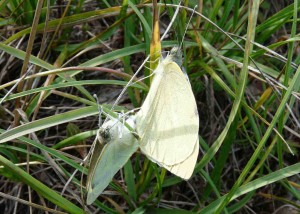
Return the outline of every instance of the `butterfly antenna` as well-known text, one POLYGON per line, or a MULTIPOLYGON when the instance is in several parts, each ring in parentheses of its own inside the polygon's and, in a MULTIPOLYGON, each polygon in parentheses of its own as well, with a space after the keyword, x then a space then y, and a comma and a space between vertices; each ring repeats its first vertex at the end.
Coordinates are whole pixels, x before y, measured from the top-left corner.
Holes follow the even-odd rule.
POLYGON ((102 124, 102 116, 101 118, 103 111, 102 107, 99 103, 99 100, 96 94, 95 94, 92 96, 96 99, 98 111, 99 112, 98 123, 98 127, 100 128, 102 124))
POLYGON ((186 34, 187 30, 192 18, 195 11, 197 7, 197 6, 196 4, 193 10, 187 25, 187 27, 186 27, 183 35, 182 40, 179 47, 177 51, 180 51, 182 47, 184 40, 184 38, 186 34))

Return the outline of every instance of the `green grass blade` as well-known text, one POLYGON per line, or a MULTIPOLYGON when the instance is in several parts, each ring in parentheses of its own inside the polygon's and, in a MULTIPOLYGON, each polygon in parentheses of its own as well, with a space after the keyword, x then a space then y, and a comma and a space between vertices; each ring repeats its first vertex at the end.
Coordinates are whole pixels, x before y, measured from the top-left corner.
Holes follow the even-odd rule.
POLYGON ((87 107, 70 111, 68 112, 52 116, 42 119, 27 123, 14 128, 7 131, 0 135, 0 143, 2 143, 15 139, 24 135, 32 133, 38 131, 43 130, 50 127, 82 118, 93 115, 98 114, 98 110, 96 106, 90 106, 92 107, 87 107))
MULTIPOLYGON (((115 80, 84 80, 80 81, 72 81, 55 84, 44 87, 36 88, 18 93, 8 96, 4 101, 12 100, 18 98, 28 95, 31 95, 39 92, 56 89, 62 88, 75 86, 92 85, 113 85, 126 86, 127 82, 123 81, 115 80)), ((136 89, 142 90, 146 90, 144 87, 139 85, 139 83, 135 84, 134 84, 130 87, 138 88, 136 89)))
POLYGON ((75 214, 81 214, 85 213, 84 210, 83 210, 72 203, 42 183, 38 180, 34 178, 23 170, 15 165, 11 162, 2 156, 0 154, 0 163, 8 170, 17 175, 21 178, 22 182, 27 184, 28 185, 37 192, 37 193, 53 203, 58 206, 70 213, 75 214))
MULTIPOLYGON (((243 195, 258 189, 265 186, 289 177, 300 173, 300 163, 295 164, 276 171, 257 179, 244 185, 240 187, 239 187, 230 200, 232 201, 233 200, 243 195)), ((228 193, 210 204, 199 212, 199 214, 215 213, 218 206, 218 205, 222 203, 228 195, 228 193)))

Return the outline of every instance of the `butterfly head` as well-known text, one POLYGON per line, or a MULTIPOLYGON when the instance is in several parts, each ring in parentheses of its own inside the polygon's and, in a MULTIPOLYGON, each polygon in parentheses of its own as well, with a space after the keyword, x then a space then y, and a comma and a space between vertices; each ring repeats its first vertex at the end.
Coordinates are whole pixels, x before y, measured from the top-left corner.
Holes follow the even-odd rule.
POLYGON ((103 141, 105 143, 109 142, 111 140, 110 127, 105 127, 107 128, 100 128, 99 133, 99 134, 103 141))
POLYGON ((177 46, 176 46, 172 48, 170 52, 166 58, 166 59, 171 60, 178 64, 179 67, 183 66, 182 65, 182 53, 179 47, 177 46))

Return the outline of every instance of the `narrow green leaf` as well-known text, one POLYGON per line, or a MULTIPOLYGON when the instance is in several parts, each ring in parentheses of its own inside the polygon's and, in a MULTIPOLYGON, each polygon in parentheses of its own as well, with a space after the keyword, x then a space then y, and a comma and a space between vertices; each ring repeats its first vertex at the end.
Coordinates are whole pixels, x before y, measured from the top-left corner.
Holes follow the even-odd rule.
POLYGON ((24 124, 9 130, 0 135, 0 143, 3 143, 13 139, 15 139, 24 135, 32 133, 41 130, 57 125, 72 121, 78 119, 93 115, 98 113, 98 110, 96 106, 90 106, 92 107, 87 107, 70 111, 68 112, 52 116, 49 117, 24 124))
MULTIPOLYGON (((230 200, 231 201, 245 194, 253 191, 265 186, 289 177, 300 173, 300 163, 295 164, 276 171, 257 179, 242 186, 237 189, 233 196, 230 200)), ((215 212, 218 207, 224 200, 228 195, 228 193, 210 204, 199 212, 197 213, 202 214, 208 214, 215 213, 215 212)))
POLYGON ((45 198, 70 213, 75 214, 85 214, 84 210, 83 210, 72 203, 68 200, 63 197, 59 194, 48 187, 42 183, 38 180, 34 178, 23 170, 15 165, 11 162, 2 156, 0 154, 0 162, 6 169, 19 176, 22 180, 22 182, 28 185, 38 193, 45 198))

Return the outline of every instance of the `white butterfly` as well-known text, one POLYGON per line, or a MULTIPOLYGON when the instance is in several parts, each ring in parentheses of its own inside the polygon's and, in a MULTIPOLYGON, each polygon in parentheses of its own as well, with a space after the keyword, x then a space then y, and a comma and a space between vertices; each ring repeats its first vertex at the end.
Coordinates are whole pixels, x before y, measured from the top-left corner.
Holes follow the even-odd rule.
MULTIPOLYGON (((133 134, 119 120, 115 119, 111 119, 102 125, 96 138, 96 142, 90 165, 88 176, 87 191, 87 204, 89 205, 93 203, 109 184, 114 176, 126 163, 132 155, 138 149, 138 145, 137 140, 133 134), (122 135, 120 138, 120 129, 118 125, 121 123, 122 127, 122 135)), ((134 129, 134 118, 130 118, 125 121, 132 127, 134 129)))
POLYGON ((140 147, 142 152, 152 161, 165 168, 174 174, 184 179, 189 179, 193 172, 197 160, 199 149, 198 137, 199 121, 198 113, 195 99, 189 82, 178 65, 174 62, 175 56, 178 52, 177 48, 173 48, 168 56, 160 62, 154 72, 154 78, 148 94, 140 110, 137 114, 136 123, 136 129, 140 139, 140 147))

